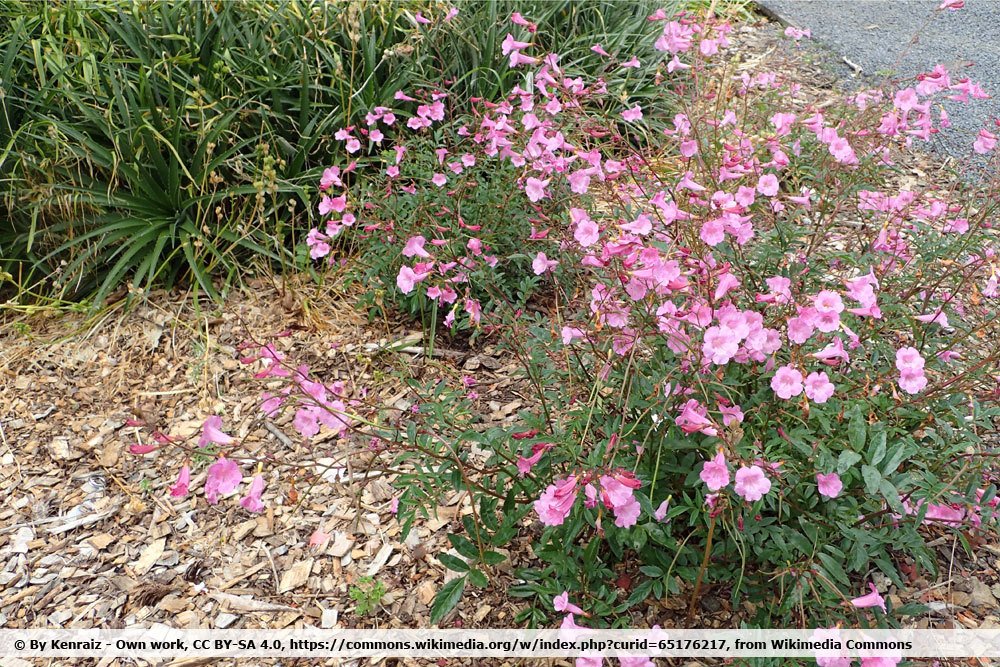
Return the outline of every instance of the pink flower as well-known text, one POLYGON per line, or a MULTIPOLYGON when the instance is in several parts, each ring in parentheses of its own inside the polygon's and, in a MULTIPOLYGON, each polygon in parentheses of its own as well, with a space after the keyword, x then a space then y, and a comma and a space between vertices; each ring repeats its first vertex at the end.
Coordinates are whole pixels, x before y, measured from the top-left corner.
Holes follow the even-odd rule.
POLYGON ((577 479, 574 475, 548 486, 539 499, 534 502, 534 507, 544 525, 551 526, 561 525, 572 509, 578 491, 577 486, 577 479))
MULTIPOLYGON (((861 667, 896 667, 902 660, 902 656, 896 655, 898 656, 886 656, 864 657, 860 658, 861 667)), ((964 0, 958 0, 961 2, 964 4, 964 0)))
POLYGON ((318 208, 320 215, 324 216, 334 212, 343 212, 346 208, 347 204, 346 195, 335 197, 324 196, 321 200, 318 208))
POLYGON ((620 667, 656 667, 655 663, 650 658, 641 656, 620 656, 619 659, 620 667))
POLYGON ((818 313, 841 313, 844 309, 844 305, 840 296, 835 292, 828 290, 823 290, 816 295, 813 303, 814 307, 818 313))
POLYGON ((963 8, 965 4, 964 0, 945 0, 939 5, 938 10, 958 11, 958 10, 963 8))
POLYGON ((979 154, 986 154, 995 148, 997 141, 997 136, 984 129, 981 129, 978 134, 977 138, 973 145, 974 151, 979 154))
POLYGON ((788 319, 788 339, 798 344, 804 344, 813 334, 815 327, 810 318, 803 313, 796 317, 788 319))
POLYGON ((334 185, 342 185, 342 182, 340 178, 340 171, 339 167, 334 166, 325 169, 321 177, 320 184, 320 190, 326 190, 334 185))
POLYGON ((784 30, 784 35, 797 41, 797 40, 804 38, 811 38, 811 31, 808 29, 801 29, 793 26, 789 26, 784 30))
POLYGON ((221 457, 208 468, 207 477, 204 488, 205 497, 208 503, 214 505, 218 503, 220 497, 230 495, 235 492, 242 481, 242 474, 237 463, 223 457, 221 457))
POLYGON ((893 101, 894 107, 904 112, 910 111, 919 105, 919 99, 916 92, 913 88, 905 88, 895 93, 893 101))
POLYGON ((610 55, 603 47, 599 42, 591 47, 591 51, 605 57, 611 57, 610 55))
POLYGON ((825 372, 814 372, 809 374, 805 380, 805 392, 807 397, 816 403, 823 404, 835 393, 835 387, 825 372))
POLYGON ((525 189, 528 199, 532 202, 537 202, 546 196, 545 187, 549 184, 550 179, 543 180, 532 177, 528 177, 526 182, 525 189))
POLYGON ((670 499, 668 498, 661 503, 654 511, 654 518, 658 521, 663 522, 668 512, 670 503, 670 499))
POLYGON ((523 55, 518 51, 512 51, 509 56, 509 68, 515 68, 523 64, 535 65, 539 62, 537 58, 523 55))
POLYGON ((754 465, 749 467, 742 467, 736 472, 734 488, 736 494, 751 502, 757 501, 769 492, 771 485, 764 472, 759 466, 754 465))
POLYGON ((409 294, 414 290, 415 286, 429 275, 429 270, 425 272, 416 270, 403 264, 400 269, 396 279, 397 287, 405 294, 409 294))
POLYGON ((578 328, 566 326, 564 326, 561 331, 561 337, 564 345, 569 345, 572 341, 585 336, 584 331, 578 328))
POLYGON ((711 219, 703 223, 699 235, 702 241, 708 245, 713 247, 723 242, 725 238, 725 227, 721 218, 711 219))
POLYGON ((912 395, 920 392, 926 387, 927 381, 924 371, 924 360, 916 349, 912 347, 905 347, 897 350, 895 364, 900 373, 899 386, 905 392, 912 395))
POLYGON ((724 453, 720 450, 713 459, 706 461, 700 474, 700 478, 711 491, 717 491, 729 484, 730 480, 730 476, 724 453))
POLYGON ((440 173, 435 173, 432 177, 431 181, 438 187, 442 187, 447 184, 447 178, 444 174, 440 173))
POLYGON ((912 347, 903 347, 896 351, 895 364, 897 369, 901 371, 909 370, 916 371, 922 371, 924 367, 925 363, 918 350, 912 347))
POLYGON ((700 432, 710 436, 717 436, 717 430, 714 424, 707 416, 707 408, 694 399, 690 399, 685 404, 680 415, 675 420, 675 424, 681 428, 683 432, 688 434, 700 432))
POLYGON ((899 381, 899 385, 902 390, 907 393, 913 395, 920 393, 926 387, 928 383, 927 379, 922 370, 916 371, 907 369, 901 372, 899 381))
POLYGON ((852 164, 857 162, 856 156, 853 150, 847 140, 836 136, 829 144, 829 151, 837 161, 846 164, 852 164))
POLYGON ((843 488, 843 484, 838 474, 834 473, 826 474, 818 473, 816 476, 818 489, 820 494, 829 498, 835 498, 840 494, 843 488))
POLYGON ((877 589, 873 583, 869 583, 871 593, 851 600, 851 603, 857 608, 862 608, 879 607, 885 614, 886 610, 885 602, 882 596, 878 593, 877 589))
POLYGON ((779 368, 771 379, 770 386, 780 398, 787 400, 802 393, 803 389, 803 378, 801 373, 796 369, 790 366, 786 365, 779 368))
POLYGON ((599 238, 599 226, 587 216, 586 212, 579 209, 571 209, 571 216, 574 211, 578 211, 583 214, 576 222, 574 233, 574 237, 579 244, 583 247, 588 247, 596 243, 599 238))
POLYGON ((541 275, 557 266, 559 262, 556 260, 549 260, 544 252, 539 252, 534 259, 532 263, 533 272, 537 275, 541 275))
POLYGON ((744 414, 739 405, 730 406, 720 405, 718 407, 723 416, 723 422, 725 426, 741 423, 744 421, 744 414))
POLYGON ((643 118, 643 114, 642 109, 640 105, 635 105, 635 106, 622 112, 621 113, 622 118, 627 121, 631 122, 640 120, 643 118))
POLYGON ((551 443, 537 443, 532 446, 532 453, 530 457, 519 456, 516 462, 516 466, 521 476, 526 475, 541 458, 547 450, 551 449, 554 445, 551 443))
POLYGON ((633 496, 629 502, 613 507, 615 518, 615 525, 621 528, 628 528, 636 524, 641 511, 641 507, 638 501, 633 496))
POLYGON ((422 235, 417 235, 409 239, 401 252, 404 257, 412 257, 416 256, 424 258, 430 258, 431 256, 424 248, 426 240, 422 235))
POLYGON ((240 504, 246 509, 251 512, 258 513, 264 511, 264 506, 261 499, 261 496, 265 486, 265 483, 262 475, 258 474, 253 477, 246 496, 240 500, 240 504))
POLYGON ((187 495, 189 491, 190 477, 190 468, 188 465, 184 465, 180 471, 176 482, 169 490, 169 495, 173 497, 183 497, 187 495))
POLYGON ((775 175, 771 174, 766 174, 761 176, 757 185, 757 191, 766 196, 771 197, 775 196, 779 190, 779 183, 775 175))
POLYGON ((530 46, 528 42, 517 41, 509 32, 501 44, 501 49, 502 55, 506 56, 515 51, 519 51, 530 46))
POLYGON ((558 612, 563 612, 571 614, 584 614, 583 610, 577 606, 569 602, 569 598, 568 591, 564 591, 563 593, 553 598, 553 609, 558 612))
POLYGON ((202 429, 202 434, 198 443, 198 447, 204 447, 210 444, 228 445, 235 441, 231 436, 221 431, 222 425, 222 418, 216 415, 211 415, 204 423, 202 429))
POLYGON ((705 331, 702 350, 706 358, 716 365, 725 365, 738 353, 740 340, 734 332, 727 327, 712 326, 705 331))
POLYGON ((513 12, 510 18, 511 22, 526 28, 530 34, 537 31, 537 26, 523 17, 519 12, 513 12))

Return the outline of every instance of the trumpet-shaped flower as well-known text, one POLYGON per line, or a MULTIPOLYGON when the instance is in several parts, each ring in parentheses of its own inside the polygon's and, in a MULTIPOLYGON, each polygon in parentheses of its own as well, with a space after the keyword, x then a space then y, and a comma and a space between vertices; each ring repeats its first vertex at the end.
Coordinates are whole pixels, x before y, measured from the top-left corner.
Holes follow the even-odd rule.
POLYGON ((762 468, 756 465, 746 467, 742 467, 736 472, 734 488, 735 493, 751 503, 758 500, 768 493, 771 487, 771 482, 767 478, 762 468))

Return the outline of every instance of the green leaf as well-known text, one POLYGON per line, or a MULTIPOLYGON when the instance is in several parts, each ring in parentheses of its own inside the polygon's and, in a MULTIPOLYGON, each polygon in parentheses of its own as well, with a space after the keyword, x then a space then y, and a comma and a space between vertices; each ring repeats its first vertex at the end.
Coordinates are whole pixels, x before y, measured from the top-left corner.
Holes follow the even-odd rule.
POLYGON ((862 451, 865 444, 867 428, 867 423, 860 409, 856 408, 852 417, 848 425, 848 439, 853 449, 857 451, 862 451))
POLYGON ((505 561, 507 557, 500 553, 495 551, 487 551, 483 553, 482 560, 485 563, 489 565, 496 565, 505 561))
POLYGON ((487 588, 489 584, 488 579, 482 571, 474 569, 469 572, 468 579, 474 585, 480 588, 487 588))
POLYGON ((861 469, 862 474, 866 487, 866 492, 871 495, 878 493, 882 480, 882 476, 878 469, 868 465, 863 465, 861 469))
POLYGON ((892 483, 885 479, 881 479, 879 486, 879 490, 881 494, 886 501, 890 508, 898 514, 905 515, 906 511, 902 504, 898 490, 892 483))
POLYGON ((838 474, 842 475, 863 459, 862 456, 854 451, 845 449, 840 454, 838 459, 837 468, 838 474))
POLYGON ((478 560, 479 558, 479 552, 473 544, 468 539, 463 536, 455 534, 450 534, 447 536, 449 541, 459 554, 471 559, 478 560))
POLYGON ((462 576, 449 582, 442 587, 435 596, 432 602, 430 619, 432 623, 438 623, 455 607, 462 596, 466 583, 466 577, 462 576))
POLYGON ((873 436, 869 444, 868 452, 869 464, 876 467, 884 458, 886 454, 886 442, 887 438, 886 433, 882 431, 873 436))
POLYGON ((470 568, 468 564, 462 559, 446 553, 437 554, 437 559, 446 567, 451 570, 457 572, 468 572, 470 568))
POLYGON ((892 611, 901 616, 921 616, 927 613, 931 609, 927 606, 922 604, 910 602, 912 603, 907 603, 892 611))
POLYGON ((906 441, 901 441, 892 452, 890 456, 886 459, 881 467, 882 475, 889 475, 894 472, 909 453, 909 448, 906 441))
POLYGON ((846 587, 850 585, 850 580, 846 572, 838 561, 838 560, 825 553, 820 552, 816 555, 822 564, 822 568, 833 582, 840 584, 846 587))

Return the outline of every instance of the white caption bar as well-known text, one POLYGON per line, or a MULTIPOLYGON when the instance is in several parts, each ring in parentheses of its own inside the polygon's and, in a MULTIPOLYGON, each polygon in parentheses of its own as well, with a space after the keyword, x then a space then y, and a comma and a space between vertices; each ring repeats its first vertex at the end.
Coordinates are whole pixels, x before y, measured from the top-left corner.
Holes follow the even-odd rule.
POLYGON ((0 630, 0 657, 131 657, 147 659, 183 657, 415 657, 424 658, 475 657, 526 658, 647 656, 652 657, 883 657, 912 658, 1000 657, 1000 630, 554 630, 319 630, 182 630, 159 625, 144 629, 0 630))

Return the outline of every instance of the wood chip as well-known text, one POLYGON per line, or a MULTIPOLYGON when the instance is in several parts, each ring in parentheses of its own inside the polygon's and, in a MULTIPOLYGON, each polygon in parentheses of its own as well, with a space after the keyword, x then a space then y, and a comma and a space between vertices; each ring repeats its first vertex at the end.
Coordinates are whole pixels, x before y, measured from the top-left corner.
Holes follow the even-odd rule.
POLYGON ((219 591, 214 591, 209 594, 210 596, 226 606, 230 610, 242 612, 278 612, 299 611, 294 608, 286 605, 257 600, 249 596, 240 596, 219 591))
POLYGON ((315 560, 311 558, 297 563, 283 573, 278 589, 278 593, 285 593, 295 589, 305 584, 311 572, 314 561, 315 560))
POLYGON ((140 576, 146 574, 163 554, 166 542, 166 538, 161 538, 153 541, 144 548, 139 558, 132 564, 132 568, 136 576, 140 576))
POLYGON ((382 568, 385 565, 393 551, 393 546, 390 544, 384 544, 381 548, 373 560, 366 573, 367 576, 375 576, 382 568))

